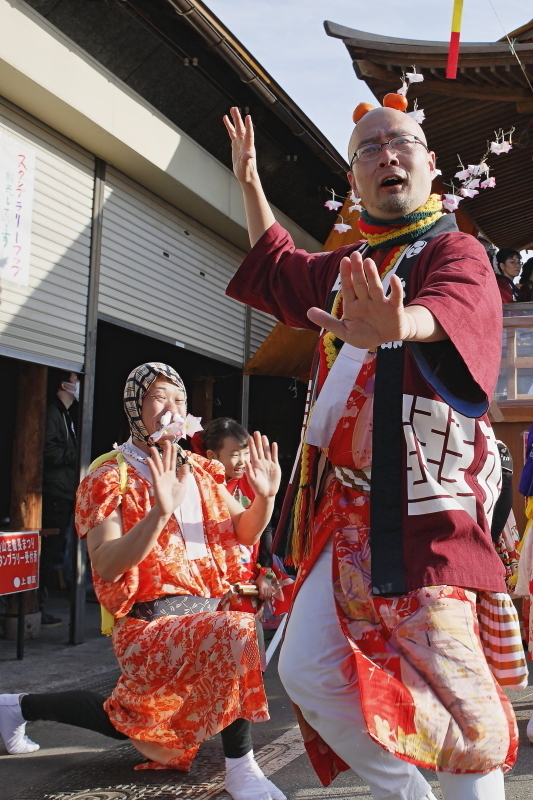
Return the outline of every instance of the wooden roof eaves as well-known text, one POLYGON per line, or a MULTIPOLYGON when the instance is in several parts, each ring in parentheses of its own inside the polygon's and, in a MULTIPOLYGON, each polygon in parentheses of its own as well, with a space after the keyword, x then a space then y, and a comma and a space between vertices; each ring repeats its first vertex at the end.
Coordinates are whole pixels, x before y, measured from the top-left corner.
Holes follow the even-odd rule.
MULTIPOLYGON (((528 105, 533 99, 530 90, 525 88, 521 85, 509 87, 484 86, 472 83, 466 84, 460 81, 449 82, 429 79, 425 79, 423 84, 420 84, 420 91, 450 95, 467 99, 490 100, 504 102, 520 102, 525 101, 528 105)), ((398 75, 366 59, 354 59, 353 64, 357 77, 363 80, 368 78, 384 82, 388 84, 398 82, 398 75)))
MULTIPOLYGON (((327 34, 332 37, 342 39, 348 48, 362 48, 364 52, 375 51, 377 56, 381 53, 391 53, 420 55, 424 54, 442 56, 444 64, 448 58, 449 42, 443 42, 424 40, 414 40, 389 37, 348 28, 325 20, 324 25, 327 34)), ((487 57, 490 52, 490 59, 499 54, 507 55, 511 64, 516 60, 510 51, 507 41, 499 42, 460 43, 460 57, 479 54, 487 57)), ((516 43, 515 47, 517 53, 527 55, 530 51, 533 55, 533 43, 516 43)))
POLYGON ((527 23, 514 30, 505 36, 498 41, 507 41, 507 38, 512 39, 510 40, 516 39, 520 41, 524 39, 524 37, 533 38, 533 19, 527 23))

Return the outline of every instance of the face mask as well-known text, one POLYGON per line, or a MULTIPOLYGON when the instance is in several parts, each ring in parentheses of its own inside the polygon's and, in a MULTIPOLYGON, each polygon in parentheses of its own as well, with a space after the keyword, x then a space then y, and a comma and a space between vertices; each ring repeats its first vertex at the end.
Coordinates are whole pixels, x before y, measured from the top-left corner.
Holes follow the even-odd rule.
POLYGON ((79 402, 79 390, 80 382, 72 383, 65 382, 64 385, 66 387, 65 390, 75 398, 75 400, 79 402))

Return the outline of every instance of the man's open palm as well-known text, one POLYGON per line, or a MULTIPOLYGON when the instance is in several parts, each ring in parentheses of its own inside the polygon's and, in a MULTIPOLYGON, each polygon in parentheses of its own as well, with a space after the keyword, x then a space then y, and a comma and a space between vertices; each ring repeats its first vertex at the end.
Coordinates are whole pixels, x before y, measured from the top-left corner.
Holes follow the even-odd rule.
POLYGON ((249 183, 257 177, 256 154, 254 140, 254 132, 252 122, 250 116, 246 116, 243 122, 238 108, 234 107, 230 109, 231 121, 226 114, 223 119, 231 140, 233 168, 235 175, 241 184, 249 183))
POLYGON ((343 297, 343 316, 341 320, 335 318, 321 309, 311 308, 308 312, 309 319, 319 326, 332 332, 340 339, 358 348, 365 349, 373 349, 384 343, 401 340, 409 336, 411 326, 403 305, 403 288, 398 276, 391 276, 390 283, 391 291, 389 297, 385 296, 377 268, 372 258, 363 260, 360 252, 354 252, 351 256, 342 259, 340 267, 341 286, 343 297))

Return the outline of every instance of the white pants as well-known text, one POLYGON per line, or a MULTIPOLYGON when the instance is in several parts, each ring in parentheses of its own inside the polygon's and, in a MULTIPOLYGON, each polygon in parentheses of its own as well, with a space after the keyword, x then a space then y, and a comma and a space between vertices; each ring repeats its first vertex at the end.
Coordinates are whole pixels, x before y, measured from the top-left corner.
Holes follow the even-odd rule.
MULTIPOLYGON (((279 660, 279 671, 282 682, 290 698, 300 709, 304 718, 319 734, 323 739, 370 787, 374 800, 422 800, 432 796, 430 786, 415 766, 392 755, 371 739, 367 732, 361 708, 353 655, 338 621, 332 587, 332 545, 330 541, 320 556, 300 590, 292 610, 279 660)), ((499 769, 485 775, 438 774, 445 800, 505 800, 503 773, 499 769)))

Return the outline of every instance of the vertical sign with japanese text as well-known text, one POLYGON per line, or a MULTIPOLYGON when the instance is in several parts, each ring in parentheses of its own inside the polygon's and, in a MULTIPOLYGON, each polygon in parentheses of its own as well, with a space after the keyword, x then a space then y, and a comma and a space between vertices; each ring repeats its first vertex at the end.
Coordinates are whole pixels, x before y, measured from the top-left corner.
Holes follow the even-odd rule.
POLYGON ((15 593, 37 588, 39 584, 39 531, 29 531, 27 532, 0 533, 0 595, 15 593))
POLYGON ((0 132, 0 277, 26 287, 29 283, 29 273, 31 230, 35 167, 35 150, 28 145, 20 143, 0 132))

